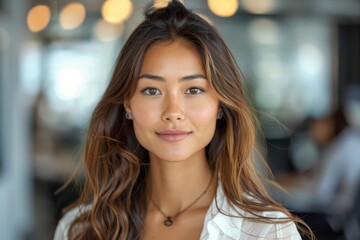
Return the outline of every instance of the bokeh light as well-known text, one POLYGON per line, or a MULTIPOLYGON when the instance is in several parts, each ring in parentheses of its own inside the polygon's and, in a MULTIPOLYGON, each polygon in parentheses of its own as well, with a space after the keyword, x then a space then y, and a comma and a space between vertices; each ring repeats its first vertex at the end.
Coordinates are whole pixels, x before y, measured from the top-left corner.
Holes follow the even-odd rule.
POLYGON ((238 1, 236 0, 208 0, 208 5, 211 11, 218 16, 223 17, 228 17, 233 16, 236 12, 238 8, 238 1))
POLYGON ((31 32, 39 32, 45 29, 48 25, 50 21, 51 16, 51 12, 49 7, 45 5, 37 5, 30 9, 27 16, 27 23, 28 27, 31 32))
POLYGON ((83 4, 74 2, 67 5, 61 10, 59 18, 60 26, 64 29, 71 30, 69 29, 74 29, 80 26, 83 22, 85 18, 86 14, 86 10, 83 4))
POLYGON ((241 0, 242 6, 245 10, 251 13, 256 14, 265 14, 273 12, 277 6, 277 4, 276 0, 241 0))
POLYGON ((129 0, 108 0, 103 3, 101 11, 104 20, 110 23, 121 23, 128 19, 130 16, 133 10, 133 5, 131 1, 129 0))

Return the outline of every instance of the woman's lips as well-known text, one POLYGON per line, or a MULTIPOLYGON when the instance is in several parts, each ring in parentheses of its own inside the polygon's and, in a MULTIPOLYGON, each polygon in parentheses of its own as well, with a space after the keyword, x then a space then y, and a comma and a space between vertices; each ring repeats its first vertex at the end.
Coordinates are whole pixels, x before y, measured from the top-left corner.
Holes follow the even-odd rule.
POLYGON ((157 135, 162 139, 166 141, 172 142, 179 141, 184 139, 189 135, 192 133, 188 131, 176 130, 164 130, 166 131, 157 132, 157 135))

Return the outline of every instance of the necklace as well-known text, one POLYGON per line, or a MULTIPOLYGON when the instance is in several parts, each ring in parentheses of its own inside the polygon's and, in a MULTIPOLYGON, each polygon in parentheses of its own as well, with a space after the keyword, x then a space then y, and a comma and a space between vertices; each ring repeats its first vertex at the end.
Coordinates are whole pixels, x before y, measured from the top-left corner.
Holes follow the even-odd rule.
POLYGON ((153 200, 152 198, 150 199, 153 204, 156 208, 165 218, 164 222, 163 222, 165 226, 169 227, 173 225, 175 219, 181 214, 187 210, 203 197, 207 192, 208 191, 210 186, 213 179, 214 174, 213 174, 210 180, 210 181, 204 191, 192 202, 186 207, 180 211, 174 216, 170 216, 164 213, 160 208, 153 200))

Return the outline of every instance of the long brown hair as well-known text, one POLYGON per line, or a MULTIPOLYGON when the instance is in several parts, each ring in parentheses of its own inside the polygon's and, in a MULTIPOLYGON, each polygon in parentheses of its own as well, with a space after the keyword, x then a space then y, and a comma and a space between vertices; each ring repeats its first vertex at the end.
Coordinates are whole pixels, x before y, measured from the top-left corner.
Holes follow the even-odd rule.
POLYGON ((247 102, 242 77, 232 54, 214 27, 196 14, 188 10, 179 1, 171 1, 167 7, 159 9, 148 6, 145 11, 145 19, 133 32, 126 42, 121 51, 111 80, 104 94, 93 113, 87 135, 85 150, 85 158, 86 180, 80 199, 71 207, 89 205, 90 209, 81 212, 70 227, 69 239, 90 239, 95 236, 100 239, 139 239, 144 226, 144 220, 147 208, 145 187, 144 183, 148 173, 149 160, 147 151, 140 145, 135 136, 131 121, 126 120, 125 115, 124 102, 131 98, 135 90, 144 56, 149 48, 158 42, 171 41, 181 38, 192 44, 200 54, 211 86, 220 99, 220 106, 224 114, 222 119, 218 120, 214 137, 206 148, 207 159, 211 168, 220 178, 225 195, 229 203, 257 216, 256 221, 272 222, 272 219, 261 217, 259 213, 265 211, 282 211, 289 217, 283 220, 301 222, 301 220, 292 216, 286 209, 271 199, 262 185, 254 166, 252 153, 256 147, 255 136, 257 127, 255 115, 250 108, 247 102), (256 199, 255 201, 243 196, 250 196, 256 199))

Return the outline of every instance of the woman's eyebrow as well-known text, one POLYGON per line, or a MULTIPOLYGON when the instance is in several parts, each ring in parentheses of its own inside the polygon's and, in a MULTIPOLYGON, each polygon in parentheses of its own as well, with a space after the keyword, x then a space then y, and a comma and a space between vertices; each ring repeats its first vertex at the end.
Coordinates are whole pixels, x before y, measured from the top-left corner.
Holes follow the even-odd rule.
MULTIPOLYGON (((146 74, 143 74, 138 78, 139 80, 144 78, 152 80, 161 81, 167 81, 163 77, 151 74, 144 73, 146 74)), ((190 74, 192 75, 185 76, 180 79, 180 81, 187 81, 200 78, 205 80, 208 78, 202 74, 190 74)))

